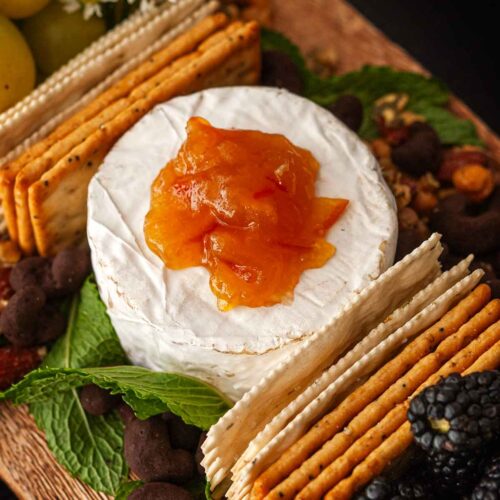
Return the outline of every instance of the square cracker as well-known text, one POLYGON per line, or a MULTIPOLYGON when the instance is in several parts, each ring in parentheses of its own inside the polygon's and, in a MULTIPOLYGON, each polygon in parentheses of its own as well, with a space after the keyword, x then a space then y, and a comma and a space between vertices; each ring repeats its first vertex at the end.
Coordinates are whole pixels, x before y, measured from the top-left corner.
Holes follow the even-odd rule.
MULTIPOLYGON (((30 186, 41 178, 43 174, 51 169, 57 162, 85 140, 100 127, 111 120, 141 97, 144 97, 158 85, 172 77, 181 68, 197 57, 195 51, 168 64, 151 77, 141 83, 126 97, 118 100, 106 107, 95 117, 81 125, 63 139, 57 142, 41 156, 27 163, 17 175, 15 180, 14 193, 17 221, 18 242, 23 253, 29 255, 34 253, 36 249, 34 232, 32 227, 28 193, 30 186)), ((203 22, 197 25, 197 41, 199 36, 206 34, 206 28, 215 26, 214 22, 203 22)), ((225 31, 218 31, 199 46, 205 48, 208 42, 214 40, 221 41, 220 35, 224 35, 225 31)), ((241 27, 242 23, 234 23, 226 30, 229 34, 241 27)), ((186 48, 186 42, 179 44, 179 39, 173 44, 186 48)), ((190 42, 194 39, 190 36, 183 35, 179 38, 188 38, 190 42)), ((211 16, 215 19, 225 20, 219 16, 211 16)), ((173 52, 169 49, 168 54, 173 52)), ((174 50, 175 54, 180 51, 174 50)), ((166 52, 165 48, 162 52, 166 52)))
MULTIPOLYGON (((157 74, 163 67, 194 50, 202 41, 221 28, 227 25, 228 17, 220 13, 208 17, 202 20, 185 33, 181 35, 129 73, 87 105, 61 124, 45 138, 29 148, 17 158, 5 164, 0 167, 0 196, 10 238, 15 242, 19 241, 16 205, 14 190, 17 175, 27 164, 45 154, 50 148, 100 113, 105 108, 117 100, 127 96, 141 83, 157 74)), ((24 242, 30 252, 33 248, 29 234, 26 234, 28 240, 24 242)), ((30 227, 24 225, 26 231, 30 231, 30 227)), ((47 169, 53 166, 48 164, 47 169)))
POLYGON ((197 57, 186 56, 187 64, 165 81, 160 82, 145 96, 139 99, 109 122, 97 130, 81 144, 75 148, 28 189, 29 207, 38 252, 42 255, 53 255, 62 249, 78 243, 85 233, 86 219, 86 204, 88 184, 106 154, 119 137, 157 104, 178 95, 186 94, 212 86, 220 86, 238 84, 252 84, 257 81, 260 71, 260 58, 259 29, 257 23, 250 22, 234 30, 231 26, 226 29, 226 35, 213 45, 209 40, 197 52, 197 57))

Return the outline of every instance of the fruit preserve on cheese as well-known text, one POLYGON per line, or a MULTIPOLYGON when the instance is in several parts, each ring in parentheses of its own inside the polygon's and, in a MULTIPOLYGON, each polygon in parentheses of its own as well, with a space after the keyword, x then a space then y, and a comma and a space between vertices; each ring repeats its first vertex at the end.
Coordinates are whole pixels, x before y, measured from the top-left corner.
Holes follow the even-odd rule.
POLYGON ((190 118, 187 127, 188 135, 177 156, 162 169, 152 186, 151 206, 145 221, 145 235, 147 244, 163 261, 167 268, 178 269, 202 265, 210 272, 210 287, 217 297, 219 310, 227 311, 239 305, 252 307, 267 306, 291 300, 296 286, 304 269, 322 267, 335 253, 335 247, 324 239, 327 232, 347 208, 348 200, 315 197, 315 185, 319 164, 310 152, 294 145, 282 135, 243 130, 229 130, 214 128, 204 118, 190 118))

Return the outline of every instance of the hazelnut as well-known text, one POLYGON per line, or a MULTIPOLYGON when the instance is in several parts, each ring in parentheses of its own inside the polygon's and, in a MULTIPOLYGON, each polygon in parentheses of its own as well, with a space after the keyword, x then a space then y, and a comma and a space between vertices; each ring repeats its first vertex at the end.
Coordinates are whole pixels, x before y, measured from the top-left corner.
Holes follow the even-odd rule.
POLYGON ((401 231, 402 230, 414 228, 418 225, 419 221, 418 215, 414 209, 409 207, 405 207, 399 211, 398 214, 399 227, 401 231))
POLYGON ((440 188, 440 184, 438 180, 434 176, 432 173, 428 172, 420 177, 417 182, 418 189, 434 192, 440 188))
POLYGON ((395 197, 398 209, 399 210, 409 205, 412 199, 411 188, 409 185, 399 183, 392 186, 393 193, 395 197))
POLYGON ((377 159, 390 159, 391 150, 389 144, 383 139, 379 139, 372 140, 371 147, 373 153, 377 159))
POLYGON ((339 60, 339 54, 336 48, 332 46, 324 48, 318 48, 313 50, 307 57, 308 68, 322 77, 329 77, 333 75, 338 66, 339 60))
POLYGON ((0 241, 0 262, 11 265, 16 264, 21 258, 21 253, 19 248, 15 242, 11 240, 7 240, 3 241, 0 241))
POLYGON ((457 190, 463 193, 473 202, 481 202, 490 196, 494 188, 494 179, 493 174, 490 170, 483 166, 478 164, 470 164, 457 168, 452 175, 452 181, 457 190))
POLYGON ((418 212, 424 214, 431 212, 436 206, 438 202, 437 196, 428 191, 422 190, 416 191, 416 193, 412 201, 412 207, 418 212))

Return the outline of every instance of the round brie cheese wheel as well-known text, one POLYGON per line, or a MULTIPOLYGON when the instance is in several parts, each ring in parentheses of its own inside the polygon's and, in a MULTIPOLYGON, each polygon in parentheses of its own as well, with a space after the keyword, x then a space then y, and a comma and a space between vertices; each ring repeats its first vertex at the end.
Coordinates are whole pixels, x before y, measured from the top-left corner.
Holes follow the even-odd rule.
POLYGON ((94 270, 101 295, 120 340, 132 362, 156 370, 176 372, 198 377, 212 384, 234 399, 238 398, 290 353, 295 346, 313 333, 326 327, 352 296, 381 274, 393 262, 397 235, 397 221, 395 201, 383 179, 378 164, 363 142, 328 111, 307 100, 280 89, 257 87, 234 87, 213 89, 174 99, 156 107, 123 136, 106 157, 99 171, 90 184, 88 202, 88 234, 94 270), (202 266, 170 271, 147 246, 144 234, 144 219, 149 209, 151 185, 161 169, 175 156, 186 137, 186 125, 189 117, 202 116, 217 128, 249 129, 282 134, 295 144, 312 152, 321 165, 316 185, 316 196, 347 198, 350 203, 344 214, 328 232, 327 238, 337 249, 336 254, 323 267, 304 271, 295 289, 293 301, 268 307, 252 308, 240 306, 226 312, 218 311, 216 298, 209 288, 209 272, 202 266))

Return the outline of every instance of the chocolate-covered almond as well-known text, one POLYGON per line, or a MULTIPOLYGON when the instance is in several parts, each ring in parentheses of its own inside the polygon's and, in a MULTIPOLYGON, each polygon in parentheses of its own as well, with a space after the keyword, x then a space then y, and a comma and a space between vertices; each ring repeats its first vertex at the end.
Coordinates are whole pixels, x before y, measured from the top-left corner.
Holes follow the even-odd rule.
POLYGON ((166 412, 161 416, 167 423, 171 446, 175 449, 182 449, 194 452, 197 447, 201 432, 201 430, 194 426, 187 424, 178 416, 170 412, 166 412))
POLYGON ((128 496, 128 500, 193 500, 193 496, 186 490, 173 484, 162 482, 151 482, 142 486, 134 491, 128 496))
POLYGON ((88 413, 94 416, 98 416, 103 415, 120 405, 121 397, 116 395, 111 395, 109 391, 94 384, 89 384, 81 389, 79 397, 83 408, 88 413))
POLYGON ((194 456, 185 450, 176 450, 172 449, 169 439, 167 425, 161 417, 157 416, 144 420, 135 419, 128 422, 125 427, 125 436, 124 447, 126 460, 132 471, 141 479, 145 481, 165 481, 177 483, 183 483, 194 476, 194 456))

